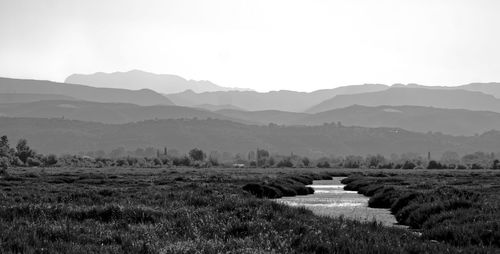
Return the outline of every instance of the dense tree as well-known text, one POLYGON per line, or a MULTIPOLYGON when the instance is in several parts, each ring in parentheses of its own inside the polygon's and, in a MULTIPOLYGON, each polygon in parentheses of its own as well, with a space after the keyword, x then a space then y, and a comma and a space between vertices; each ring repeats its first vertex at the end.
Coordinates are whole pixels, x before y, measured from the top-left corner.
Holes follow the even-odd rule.
POLYGON ((211 151, 208 158, 209 161, 212 166, 217 166, 219 165, 220 155, 218 151, 211 151))
POLYGON ((360 156, 348 155, 350 156, 346 156, 343 166, 346 168, 359 168, 362 164, 363 158, 360 156))
POLYGON ((319 168, 330 168, 330 163, 327 161, 321 161, 319 162, 318 162, 316 166, 319 168))
POLYGON ((10 166, 10 162, 8 158, 6 157, 0 157, 0 175, 5 173, 9 166, 10 166))
POLYGON ((284 158, 278 162, 276 166, 279 167, 293 167, 293 163, 291 161, 290 157, 285 157, 287 158, 284 158))
POLYGON ((491 167, 493 163, 494 159, 494 155, 490 155, 483 152, 474 152, 476 153, 464 155, 462 158, 462 163, 466 165, 468 168, 475 169, 482 169, 491 167))
POLYGON ((0 157, 10 157, 10 149, 9 142, 7 136, 6 137, 5 135, 0 138, 0 157))
POLYGON ((16 147, 16 156, 24 163, 26 163, 28 159, 35 156, 35 152, 29 147, 26 139, 20 139, 16 147))
POLYGON ((195 148, 189 151, 189 157, 194 161, 203 161, 205 158, 205 154, 201 149, 195 148))
POLYGON ((308 157, 304 157, 303 159, 302 157, 302 162, 303 166, 308 167, 310 165, 310 161, 308 157))
MULTIPOLYGON (((266 166, 266 162, 270 162, 268 160, 270 156, 269 152, 267 150, 261 149, 257 149, 257 155, 256 153, 257 159, 257 166, 266 166)), ((270 163, 268 163, 268 165, 273 165, 270 163)))
POLYGON ((365 163, 367 167, 372 168, 377 168, 382 165, 386 165, 386 161, 385 157, 379 154, 377 155, 370 155, 366 156, 366 158, 365 163))
POLYGON ((495 159, 493 162, 492 170, 493 169, 500 169, 500 161, 499 159, 495 159))
POLYGON ((410 161, 406 160, 408 161, 405 161, 401 168, 404 169, 413 169, 417 166, 414 162, 410 161))
POLYGON ((430 160, 428 164, 427 169, 441 169, 446 168, 446 166, 434 160, 430 160))

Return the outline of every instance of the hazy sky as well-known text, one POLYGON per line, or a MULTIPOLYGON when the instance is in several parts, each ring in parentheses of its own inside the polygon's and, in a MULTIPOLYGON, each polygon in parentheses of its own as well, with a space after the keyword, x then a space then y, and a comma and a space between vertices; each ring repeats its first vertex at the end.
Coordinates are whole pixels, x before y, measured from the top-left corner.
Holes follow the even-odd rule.
POLYGON ((418 83, 428 85, 455 85, 473 82, 500 81, 500 0, 356 0, 334 1, 320 0, 284 1, 262 0, 219 0, 140 1, 120 0, 0 0, 0 76, 62 81, 72 73, 110 72, 137 69, 158 73, 177 74, 189 79, 205 79, 224 86, 246 87, 262 91, 285 89, 305 91, 360 83, 418 83))

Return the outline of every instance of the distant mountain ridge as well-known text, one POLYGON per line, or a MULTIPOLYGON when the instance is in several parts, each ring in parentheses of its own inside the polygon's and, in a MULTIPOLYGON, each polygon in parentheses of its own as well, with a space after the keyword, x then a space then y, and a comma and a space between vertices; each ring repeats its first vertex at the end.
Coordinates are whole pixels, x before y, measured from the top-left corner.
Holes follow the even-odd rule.
POLYGON ((500 83, 496 82, 481 83, 477 82, 478 83, 472 83, 464 85, 454 86, 449 87, 447 86, 427 86, 416 84, 409 84, 405 85, 401 84, 396 84, 391 87, 413 88, 417 88, 438 89, 449 89, 454 90, 458 89, 462 90, 480 92, 492 95, 497 98, 500 98, 500 83))
POLYGON ((178 119, 183 118, 190 119, 194 118, 203 119, 213 118, 225 120, 230 120, 235 122, 248 123, 247 121, 233 118, 205 110, 171 105, 140 106, 135 104, 125 103, 101 103, 85 101, 49 100, 26 103, 0 103, 0 116, 40 118, 56 118, 113 124, 120 124, 155 119, 178 119))
MULTIPOLYGON (((387 106, 369 107, 357 105, 314 114, 290 112, 273 110, 257 111, 245 111, 228 108, 211 111, 206 108, 196 108, 168 105, 144 106, 127 103, 103 103, 75 100, 45 100, 32 102, 4 103, 0 100, 0 116, 19 117, 52 118, 61 118, 75 120, 98 122, 110 124, 120 124, 155 119, 177 119, 181 118, 188 119, 196 118, 201 119, 214 119, 229 120, 238 123, 260 125, 267 125, 272 123, 280 125, 322 125, 326 123, 339 122, 348 126, 379 127, 389 127, 400 128, 424 133, 429 131, 455 135, 472 135, 495 129, 500 131, 500 113, 484 111, 474 111, 459 109, 447 109, 413 106, 387 106)), ((0 93, 0 99, 4 96, 0 93)))
POLYGON ((396 87, 392 87, 386 90, 375 92, 346 95, 338 95, 330 99, 324 101, 308 109, 306 112, 311 113, 316 113, 345 107, 353 105, 374 106, 388 105, 393 106, 401 106, 405 105, 418 106, 428 106, 453 109, 462 109, 486 111, 500 112, 500 100, 492 95, 474 91, 468 91, 460 89, 440 89, 418 88, 396 87))
POLYGON ((475 111, 460 109, 447 109, 430 107, 414 106, 381 106, 371 107, 356 105, 348 107, 322 112, 316 114, 308 115, 289 124, 317 125, 330 122, 340 122, 345 125, 349 126, 378 127, 395 127, 423 133, 430 132, 440 132, 446 134, 468 136, 478 134, 492 130, 500 130, 500 113, 485 111, 475 111))
POLYGON ((144 106, 155 105, 174 105, 169 99, 158 93, 148 89, 132 90, 113 88, 99 88, 83 85, 60 83, 48 81, 19 79, 0 78, 0 93, 5 94, 48 94, 74 98, 76 99, 89 101, 109 103, 131 103, 144 106))
POLYGON ((373 107, 355 105, 313 114, 278 111, 269 110, 265 111, 253 111, 219 110, 214 112, 236 119, 240 119, 240 122, 251 122, 262 125, 273 123, 281 125, 303 125, 312 126, 339 122, 346 126, 379 127, 391 127, 404 129, 423 133, 430 132, 440 132, 446 134, 468 136, 492 130, 500 130, 500 113, 485 111, 474 111, 459 109, 446 109, 429 107, 413 106, 379 106, 373 107))
POLYGON ((295 112, 301 112, 311 107, 324 100, 329 99, 337 95, 344 94, 353 94, 380 91, 390 88, 388 86, 375 84, 360 85, 348 86, 331 89, 318 90, 310 93, 284 90, 268 92, 264 93, 252 91, 226 91, 195 93, 194 91, 188 90, 181 93, 167 95, 167 97, 177 105, 192 107, 200 104, 223 105, 230 105, 250 111, 275 110, 295 112))
POLYGON ((500 140, 500 132, 492 131, 476 136, 460 137, 438 134, 412 132, 397 128, 381 128, 347 127, 335 125, 307 126, 293 126, 287 127, 271 125, 267 126, 246 125, 223 120, 154 120, 116 125, 57 119, 15 118, 0 118, 0 135, 6 135, 12 140, 26 137, 32 147, 42 153, 74 153, 101 150, 109 151, 120 146, 130 150, 141 147, 170 148, 186 152, 195 147, 208 151, 239 153, 243 156, 257 148, 268 149, 271 153, 288 154, 292 153, 314 157, 337 155, 354 155, 379 154, 387 156, 394 153, 412 152, 422 154, 429 152, 436 157, 446 151, 455 151, 462 154, 478 151, 490 152, 497 151, 500 140))
POLYGON ((221 91, 240 90, 250 90, 248 89, 232 88, 219 86, 209 81, 203 80, 198 81, 194 80, 188 80, 180 76, 167 74, 158 74, 137 70, 133 70, 125 72, 120 72, 106 73, 100 72, 92 74, 73 74, 66 78, 65 83, 89 85, 97 87, 119 88, 136 89, 141 89, 148 88, 163 94, 178 93, 187 90, 192 90, 196 92, 221 91))

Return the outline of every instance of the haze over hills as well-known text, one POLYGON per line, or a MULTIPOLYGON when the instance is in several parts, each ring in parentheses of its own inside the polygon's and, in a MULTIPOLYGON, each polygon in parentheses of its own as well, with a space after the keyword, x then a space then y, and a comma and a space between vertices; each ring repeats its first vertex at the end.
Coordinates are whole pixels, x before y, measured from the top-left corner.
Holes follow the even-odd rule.
POLYGON ((500 113, 484 111, 474 111, 459 109, 445 109, 429 107, 411 106, 383 106, 371 107, 356 105, 314 114, 267 110, 269 111, 252 111, 220 110, 215 112, 235 119, 240 119, 240 123, 245 121, 263 125, 273 123, 281 125, 321 125, 325 123, 336 123, 340 122, 344 125, 349 126, 376 127, 394 127, 419 132, 441 132, 445 134, 458 135, 472 135, 485 132, 493 129, 500 130, 500 113))
POLYGON ((413 152, 423 154, 429 152, 436 157, 447 150, 456 151, 462 154, 478 151, 499 151, 500 131, 491 131, 478 136, 458 137, 440 134, 428 134, 412 132, 400 129, 386 128, 345 127, 334 125, 281 127, 283 126, 263 126, 247 125, 221 120, 155 120, 117 125, 56 119, 14 118, 0 118, 0 130, 12 140, 25 138, 29 140, 31 146, 42 153, 74 153, 99 150, 109 151, 120 146, 130 150, 141 147, 172 148, 184 151, 197 147, 207 151, 215 150, 241 154, 245 156, 248 152, 260 147, 269 150, 273 153, 286 154, 292 153, 314 157, 337 155, 361 155, 378 153, 387 156, 393 153, 413 152))
POLYGON ((454 86, 450 87, 446 86, 427 86, 415 84, 409 84, 405 85, 401 84, 396 84, 391 87, 394 87, 418 88, 437 89, 450 89, 454 90, 458 89, 462 90, 471 91, 481 92, 495 96, 496 98, 500 98, 500 83, 494 82, 490 82, 488 83, 472 83, 464 85, 454 86))
POLYGON ((272 123, 280 125, 320 125, 333 122, 341 122, 345 125, 351 125, 369 127, 395 127, 420 132, 439 132, 455 135, 470 135, 500 128, 500 99, 483 92, 495 93, 498 83, 474 84, 459 86, 482 91, 482 92, 451 88, 421 86, 416 84, 387 86, 373 84, 343 87, 306 93, 289 91, 281 91, 262 93, 251 91, 225 91, 197 93, 190 90, 168 96, 180 104, 191 107, 171 106, 172 102, 162 95, 150 90, 132 90, 108 88, 98 88, 80 85, 31 80, 0 78, 0 116, 48 118, 60 118, 118 124, 154 119, 175 119, 179 118, 220 119, 246 124, 265 125, 272 123), (300 112, 306 105, 317 104, 306 113, 300 112), (294 111, 277 110, 264 108, 286 108, 294 111), (321 98, 328 98, 319 104, 321 98), (253 110, 262 108, 266 110, 253 110))
POLYGON ((243 109, 233 105, 227 104, 222 105, 204 104, 200 104, 193 107, 196 108, 203 109, 212 111, 225 110, 247 111, 243 109))
POLYGON ((464 110, 460 109, 443 109, 428 107, 406 106, 390 106, 368 107, 358 105, 315 114, 299 113, 273 110, 259 111, 246 111, 227 109, 212 111, 205 109, 166 105, 146 106, 124 103, 103 103, 69 100, 42 101, 23 103, 0 103, 0 116, 46 118, 58 118, 116 124, 156 119, 177 119, 181 118, 190 119, 194 118, 203 119, 218 119, 247 124, 266 125, 272 123, 280 125, 321 125, 325 123, 340 122, 344 125, 350 126, 377 127, 395 127, 424 133, 429 131, 455 135, 472 135, 495 129, 500 130, 500 113, 464 110))
POLYGON ((65 83, 89 85, 97 87, 120 88, 124 88, 136 90, 147 88, 164 94, 177 93, 187 90, 192 90, 196 92, 222 91, 239 90, 250 90, 248 89, 232 88, 219 86, 209 81, 204 80, 200 81, 186 79, 176 75, 164 74, 158 74, 137 70, 130 70, 132 71, 122 72, 106 73, 100 72, 92 74, 73 74, 66 78, 65 83))
POLYGON ((247 121, 236 119, 205 110, 186 107, 167 105, 139 106, 134 104, 118 103, 102 103, 82 101, 53 100, 55 101, 43 101, 27 103, 0 103, 0 116, 19 117, 46 118, 62 118, 66 119, 97 122, 111 124, 116 124, 134 122, 155 119, 174 119, 185 118, 189 119, 196 118, 200 119, 215 118, 225 120, 229 120, 237 122, 248 123, 247 121))
POLYGON ((471 91, 476 91, 481 92, 495 96, 496 98, 500 98, 500 83, 491 82, 489 83, 473 83, 466 85, 458 86, 457 88, 466 90, 471 91))
POLYGON ((411 131, 422 132, 441 132, 445 134, 470 136, 492 130, 500 130, 500 113, 485 111, 473 111, 461 109, 446 109, 430 107, 412 106, 385 106, 369 107, 357 105, 347 107, 318 113, 306 116, 288 124, 317 125, 325 123, 338 121, 345 125, 350 126, 377 127, 397 127, 411 131))
POLYGON ((160 94, 148 89, 136 90, 132 90, 113 88, 99 88, 83 85, 59 83, 48 81, 2 78, 1 78, 0 79, 0 93, 7 94, 50 94, 70 97, 82 100, 108 103, 115 102, 131 103, 139 105, 172 105, 173 103, 168 99, 160 94))
POLYGON ((301 112, 313 106, 322 101, 341 94, 354 94, 386 90, 389 86, 376 84, 366 84, 360 85, 340 87, 332 89, 320 90, 309 93, 283 90, 279 91, 274 91, 263 93, 252 91, 224 91, 212 92, 196 93, 190 90, 180 93, 167 95, 168 98, 177 105, 193 107, 200 104, 223 105, 232 105, 250 111, 273 110, 296 112, 301 112))
POLYGON ((0 103, 22 103, 33 102, 51 100, 78 100, 74 98, 69 96, 68 96, 57 94, 41 94, 21 93, 0 93, 0 103))
MULTIPOLYGON (((228 109, 224 109, 215 111, 215 113, 226 116, 260 125, 276 124, 281 125, 291 125, 297 122, 301 119, 311 116, 311 114, 305 113, 292 112, 284 111, 273 110, 253 111, 245 111, 228 109)), ((326 123, 332 122, 331 120, 326 123)))
POLYGON ((407 105, 420 106, 429 106, 441 108, 462 109, 487 111, 500 112, 500 99, 496 98, 492 95, 487 94, 480 92, 469 91, 457 89, 435 89, 421 88, 393 87, 383 91, 349 95, 339 95, 324 101, 306 111, 312 113, 316 113, 345 107, 353 105, 376 106, 386 105, 397 106, 407 105))

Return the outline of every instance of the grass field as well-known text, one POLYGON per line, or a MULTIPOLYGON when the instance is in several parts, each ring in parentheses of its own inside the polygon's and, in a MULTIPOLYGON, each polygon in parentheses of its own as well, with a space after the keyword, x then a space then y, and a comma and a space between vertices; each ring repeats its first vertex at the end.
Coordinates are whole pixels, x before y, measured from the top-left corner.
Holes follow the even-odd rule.
POLYGON ((458 246, 487 246, 495 248, 500 252, 500 172, 491 171, 487 172, 444 172, 430 175, 425 173, 388 176, 365 176, 355 175, 342 180, 347 184, 346 189, 353 190, 371 197, 368 206, 376 208, 390 208, 399 223, 409 226, 413 229, 420 231, 423 239, 443 241, 458 246))
MULTIPOLYGON (((56 168, 38 169, 18 168, 9 170, 11 175, 0 179, 0 253, 458 253, 499 253, 498 245, 487 241, 458 244, 447 239, 437 239, 424 229, 422 238, 408 230, 384 227, 376 223, 362 223, 341 218, 320 217, 303 208, 290 207, 268 200, 266 196, 289 195, 307 190, 303 185, 312 179, 320 179, 328 175, 352 175, 350 184, 363 181, 369 184, 386 184, 401 192, 400 196, 409 194, 408 189, 420 193, 434 190, 436 186, 451 185, 465 191, 472 187, 478 196, 470 196, 471 207, 460 208, 465 214, 469 208, 478 214, 498 207, 499 175, 484 171, 465 172, 437 171, 364 171, 309 169, 195 169, 190 168, 162 169, 109 168, 93 169, 56 168)), ((386 192, 373 191, 372 197, 384 196, 386 192)), ((427 202, 418 203, 413 201, 407 203, 428 207, 427 202)), ((426 221, 418 221, 422 224, 414 228, 426 228, 426 221)))

